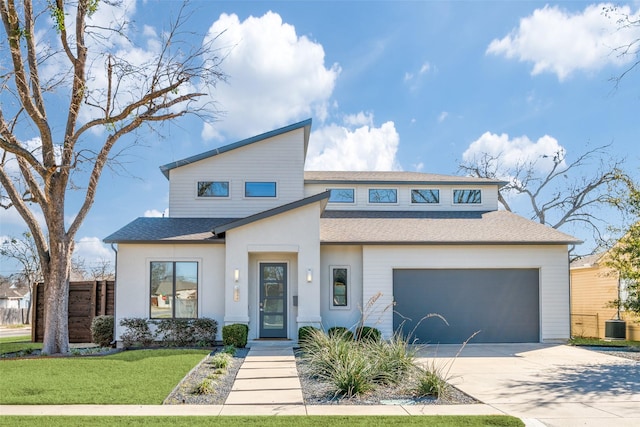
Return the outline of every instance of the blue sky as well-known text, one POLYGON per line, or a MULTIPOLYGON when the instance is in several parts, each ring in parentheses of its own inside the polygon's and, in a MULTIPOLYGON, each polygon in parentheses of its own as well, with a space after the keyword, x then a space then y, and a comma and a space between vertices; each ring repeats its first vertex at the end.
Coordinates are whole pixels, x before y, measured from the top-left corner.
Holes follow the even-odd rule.
MULTIPOLYGON (((78 255, 90 263, 113 254, 100 240, 139 216, 160 215, 168 206, 168 182, 160 172, 158 166, 308 118, 314 119, 306 169, 403 170, 456 175, 459 162, 481 151, 501 153, 507 161, 538 158, 562 147, 569 161, 593 147, 609 144, 611 158, 626 158, 627 171, 637 178, 640 173, 639 123, 640 97, 640 68, 627 75, 617 88, 610 79, 628 68, 631 58, 619 58, 611 48, 640 37, 640 27, 619 32, 615 21, 601 13, 607 3, 512 1, 194 1, 189 30, 200 35, 187 39, 196 46, 204 37, 218 36, 215 45, 225 57, 221 69, 230 77, 211 94, 222 114, 215 123, 204 124, 192 117, 158 129, 162 138, 150 133, 140 135, 139 145, 126 152, 126 172, 118 174, 107 171, 103 176, 94 206, 77 237, 78 255)), ((118 46, 122 53, 138 45, 137 55, 154 46, 153 42, 178 9, 179 2, 126 0, 127 10, 118 12, 132 22, 127 31, 131 40, 118 46)), ((25 229, 15 211, 0 212, 0 236, 17 235, 25 229)), ((620 4, 621 10, 639 16, 640 1, 620 4)), ((106 19, 114 12, 103 8, 93 19, 106 19)), ((569 231, 586 241, 583 253, 592 242, 578 230, 569 231)), ((10 274, 13 268, 4 262, 0 274, 10 274)), ((71 218, 74 214, 73 197, 66 213, 71 218)), ((25 131, 19 138, 30 140, 36 136, 25 131)))

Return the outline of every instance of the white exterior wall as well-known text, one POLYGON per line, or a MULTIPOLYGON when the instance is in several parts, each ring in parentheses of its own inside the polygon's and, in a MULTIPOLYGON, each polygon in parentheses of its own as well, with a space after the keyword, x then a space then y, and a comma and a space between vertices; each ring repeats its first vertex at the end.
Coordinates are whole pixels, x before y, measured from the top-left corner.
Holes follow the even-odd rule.
POLYGON ((567 249, 565 245, 511 246, 446 246, 363 246, 363 300, 366 301, 378 292, 383 294, 376 304, 376 317, 383 319, 378 327, 386 338, 393 334, 393 312, 388 308, 393 302, 393 268, 470 268, 538 268, 540 272, 540 323, 541 341, 558 340, 567 340, 570 336, 569 287, 569 275, 567 249))
POLYGON ((221 339, 221 333, 224 322, 224 303, 225 295, 224 282, 225 250, 223 244, 119 244, 117 258, 117 279, 116 283, 115 320, 116 328, 115 337, 118 342, 124 330, 119 324, 121 319, 131 317, 150 318, 150 262, 155 261, 198 261, 198 317, 212 318, 218 322, 218 334, 217 339, 221 339))
POLYGON ((256 270, 258 261, 288 261, 288 319, 289 323, 288 334, 290 339, 297 339, 297 327, 309 324, 318 326, 320 322, 320 246, 319 231, 320 201, 284 213, 226 231, 226 268, 225 281, 228 292, 225 307, 225 324, 238 323, 250 324, 249 339, 254 339, 258 337, 257 321, 258 317, 258 294, 259 278, 256 270), (236 284, 233 275, 235 268, 239 269, 239 301, 233 301, 233 289, 236 284), (306 282, 306 273, 308 268, 312 268, 313 278, 311 283, 306 282), (298 307, 294 308, 291 296, 298 295, 298 307))
MULTIPOLYGON (((321 295, 321 306, 322 324, 325 329, 335 326, 344 326, 353 330, 360 320, 363 308, 362 285, 362 246, 328 245, 321 245, 321 295), (347 267, 349 272, 349 279, 347 295, 348 307, 333 307, 331 290, 332 285, 331 267, 347 267)), ((375 324, 375 319, 368 319, 374 321, 375 324)))
POLYGON ((361 184, 356 185, 344 184, 305 184, 304 192, 306 197, 323 192, 331 188, 338 188, 355 189, 355 203, 327 203, 327 210, 392 210, 449 211, 493 211, 498 209, 498 190, 497 185, 431 185, 427 185, 361 184), (384 188, 397 189, 397 195, 398 203, 394 204, 388 203, 368 203, 368 189, 377 189, 384 188), (411 189, 439 189, 440 195, 440 204, 425 204, 411 203, 411 189), (453 193, 453 189, 481 189, 481 204, 453 204, 453 193))
POLYGON ((254 143, 187 165, 170 170, 169 217, 217 217, 240 218, 303 198, 304 128, 293 131, 254 143), (276 181, 277 198, 244 198, 244 185, 245 181, 276 181), (197 181, 229 181, 229 198, 197 197, 197 181))

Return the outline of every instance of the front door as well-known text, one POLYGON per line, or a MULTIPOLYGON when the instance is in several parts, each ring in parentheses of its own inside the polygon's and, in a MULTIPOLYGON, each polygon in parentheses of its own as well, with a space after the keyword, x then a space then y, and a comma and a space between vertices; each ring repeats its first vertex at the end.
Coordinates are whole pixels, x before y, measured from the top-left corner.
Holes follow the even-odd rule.
POLYGON ((260 315, 260 338, 287 338, 287 263, 260 263, 260 301, 259 305, 260 315))

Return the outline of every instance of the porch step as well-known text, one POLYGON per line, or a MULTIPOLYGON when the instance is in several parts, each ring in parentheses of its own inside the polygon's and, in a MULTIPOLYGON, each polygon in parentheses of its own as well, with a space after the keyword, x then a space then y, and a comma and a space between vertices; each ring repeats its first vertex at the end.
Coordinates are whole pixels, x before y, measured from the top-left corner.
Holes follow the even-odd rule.
POLYGON ((226 400, 224 405, 303 405, 304 401, 296 366, 295 357, 293 351, 293 342, 278 341, 279 345, 275 345, 273 341, 253 341, 244 362, 237 373, 233 387, 226 400), (262 345, 267 342, 269 345, 262 345))
POLYGON ((246 346, 252 349, 256 348, 293 348, 298 346, 297 341, 286 339, 259 339, 255 340, 249 340, 246 346))

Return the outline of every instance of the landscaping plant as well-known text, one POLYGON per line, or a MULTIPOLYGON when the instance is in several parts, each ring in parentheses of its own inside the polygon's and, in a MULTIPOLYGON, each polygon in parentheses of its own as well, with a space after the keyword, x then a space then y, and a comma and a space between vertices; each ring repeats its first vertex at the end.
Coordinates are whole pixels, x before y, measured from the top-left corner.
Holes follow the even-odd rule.
POLYGON ((114 315, 101 315, 93 318, 90 329, 91 330, 92 342, 102 347, 109 347, 114 339, 114 315))
POLYGON ((222 330, 223 342, 224 345, 232 345, 237 348, 243 348, 246 346, 248 337, 248 325, 244 324, 234 324, 230 325, 225 325, 222 330))

